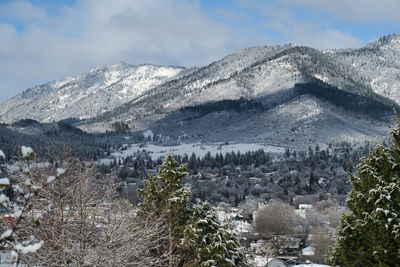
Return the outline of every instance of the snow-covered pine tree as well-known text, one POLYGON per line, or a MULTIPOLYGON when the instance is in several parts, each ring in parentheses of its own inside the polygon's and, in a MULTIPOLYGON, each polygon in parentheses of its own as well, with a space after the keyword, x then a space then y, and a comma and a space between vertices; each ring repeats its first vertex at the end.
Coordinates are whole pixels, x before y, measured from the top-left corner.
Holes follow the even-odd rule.
POLYGON ((156 176, 149 175, 140 193, 143 199, 140 205, 140 210, 139 214, 148 215, 152 215, 165 220, 165 230, 164 234, 167 241, 164 247, 164 251, 157 251, 161 254, 168 254, 170 258, 167 266, 174 267, 200 267, 217 266, 221 267, 236 266, 245 266, 245 255, 241 252, 238 237, 235 233, 226 226, 221 224, 217 218, 211 207, 207 206, 192 207, 188 204, 190 189, 181 186, 181 182, 187 173, 185 164, 178 166, 176 161, 170 153, 159 168, 156 176))
POLYGON ((238 235, 230 229, 228 225, 222 225, 213 209, 208 204, 204 204, 193 208, 190 217, 189 222, 184 231, 184 237, 181 241, 181 249, 186 252, 183 259, 187 263, 183 266, 192 267, 206 267, 217 266, 222 267, 241 266, 245 266, 245 257, 243 252, 240 248, 240 243, 238 235))
POLYGON ((391 129, 392 140, 390 146, 377 145, 372 151, 368 157, 361 159, 358 169, 355 175, 350 175, 350 181, 352 185, 352 189, 348 197, 347 204, 353 214, 343 216, 341 223, 338 229, 336 244, 332 251, 330 259, 332 264, 342 266, 398 266, 400 259, 400 138, 400 123, 398 120, 395 128, 391 129))
POLYGON ((139 191, 143 199, 142 203, 140 205, 140 213, 148 215, 152 215, 165 220, 167 241, 165 251, 159 252, 163 254, 166 253, 169 255, 169 266, 172 267, 178 266, 176 262, 180 256, 177 247, 179 241, 182 236, 182 230, 185 226, 188 216, 188 210, 187 205, 189 197, 190 191, 188 188, 182 187, 181 182, 186 175, 186 167, 183 165, 178 166, 178 164, 171 154, 169 154, 164 162, 159 168, 156 176, 149 175, 147 180, 145 181, 143 189, 139 191))

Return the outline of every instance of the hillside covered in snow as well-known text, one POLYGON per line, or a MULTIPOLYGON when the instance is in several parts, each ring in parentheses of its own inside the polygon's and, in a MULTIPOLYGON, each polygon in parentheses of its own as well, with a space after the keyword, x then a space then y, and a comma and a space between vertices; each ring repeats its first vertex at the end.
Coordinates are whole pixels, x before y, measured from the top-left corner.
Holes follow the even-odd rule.
POLYGON ((328 51, 321 51, 307 47, 290 45, 271 47, 256 47, 244 49, 188 74, 172 80, 154 88, 110 112, 101 115, 97 120, 104 121, 114 118, 129 118, 168 112, 186 106, 227 99, 235 99, 244 98, 253 99, 266 96, 292 88, 299 83, 307 83, 311 80, 317 80, 343 91, 358 95, 365 96, 390 105, 394 102, 400 103, 400 96, 397 89, 400 85, 399 50, 400 35, 384 37, 360 49, 355 49, 328 51))
POLYGON ((109 130, 114 122, 125 122, 137 130, 151 129, 156 135, 173 138, 209 141, 225 141, 228 137, 233 141, 260 142, 277 145, 305 144, 309 142, 326 142, 334 140, 349 140, 372 139, 384 135, 390 125, 393 109, 399 110, 400 98, 400 35, 396 34, 383 37, 358 49, 320 50, 291 44, 280 46, 262 46, 243 49, 201 68, 186 69, 178 67, 167 67, 148 65, 134 66, 123 63, 113 64, 97 68, 84 74, 34 87, 0 105, 0 122, 8 123, 29 117, 44 123, 70 118, 82 120, 79 124, 80 129, 95 132, 109 130))
POLYGON ((34 119, 43 122, 50 122, 70 118, 84 119, 91 118, 104 112, 109 111, 131 100, 152 88, 174 77, 186 69, 179 67, 172 67, 148 65, 143 65, 135 66, 120 62, 96 68, 86 73, 58 81, 51 82, 31 88, 7 101, 0 104, 0 121, 8 123, 22 119, 34 119))

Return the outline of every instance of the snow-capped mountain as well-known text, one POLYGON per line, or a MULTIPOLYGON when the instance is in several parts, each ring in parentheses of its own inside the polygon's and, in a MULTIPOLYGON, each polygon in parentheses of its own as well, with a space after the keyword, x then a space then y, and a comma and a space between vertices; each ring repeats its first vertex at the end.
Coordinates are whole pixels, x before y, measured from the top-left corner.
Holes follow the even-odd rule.
POLYGON ((147 115, 162 114, 187 106, 228 99, 236 99, 243 98, 254 99, 266 96, 292 88, 297 84, 318 81, 346 92, 361 96, 364 96, 393 106, 393 101, 400 103, 399 76, 399 35, 391 35, 369 44, 365 48, 333 51, 321 51, 308 47, 291 45, 270 47, 258 47, 248 48, 228 56, 207 66, 153 88, 140 96, 110 112, 105 113, 98 117, 95 121, 107 121, 111 119, 126 119, 143 117, 147 115))
POLYGON ((31 118, 41 121, 52 121, 71 117, 88 119, 78 126, 86 130, 105 130, 113 121, 124 121, 134 125, 136 129, 152 129, 155 133, 196 138, 207 136, 207 140, 221 141, 228 135, 235 138, 269 142, 273 140, 283 143, 307 137, 311 141, 319 142, 323 139, 373 138, 384 134, 390 122, 389 118, 393 108, 399 109, 400 97, 400 35, 390 35, 368 44, 364 48, 320 51, 309 47, 292 45, 251 47, 239 51, 201 68, 187 70, 182 68, 144 65, 134 66, 121 63, 98 68, 82 75, 38 86, 0 105, 0 118, 3 123, 25 118, 31 118), (246 110, 241 113, 236 111, 211 108, 206 104, 239 99, 254 101, 263 106, 262 111, 256 112, 246 110), (185 107, 204 106, 200 111, 187 113, 185 107))
POLYGON ((60 81, 51 82, 31 88, 7 101, 0 104, 0 114, 1 122, 10 122, 25 118, 34 119, 43 122, 55 121, 70 118, 84 119, 91 118, 104 112, 112 110, 120 105, 125 103, 146 92, 150 89, 184 72, 185 68, 148 65, 143 65, 135 66, 120 62, 96 68, 84 74, 66 78, 60 81))
MULTIPOLYGON (((195 142, 199 140, 212 143, 219 142, 223 143, 227 141, 247 143, 264 143, 268 145, 306 148, 311 144, 320 143, 320 144, 338 141, 354 141, 359 142, 384 137, 391 124, 377 115, 375 119, 369 116, 363 116, 357 112, 350 112, 344 107, 340 107, 317 97, 310 95, 291 95, 280 103, 263 108, 256 102, 246 102, 246 100, 227 101, 217 102, 213 107, 208 104, 186 108, 171 112, 163 118, 155 121, 147 127, 158 136, 181 140, 188 142, 195 142)), ((349 100, 355 102, 356 98, 349 100)), ((279 100, 275 98, 273 102, 279 100)))
POLYGON ((378 94, 393 100, 400 104, 400 34, 394 34, 380 38, 376 41, 370 43, 364 47, 359 49, 350 49, 335 51, 326 51, 326 53, 330 53, 339 61, 343 64, 350 66, 358 72, 365 79, 365 83, 368 85, 378 94))

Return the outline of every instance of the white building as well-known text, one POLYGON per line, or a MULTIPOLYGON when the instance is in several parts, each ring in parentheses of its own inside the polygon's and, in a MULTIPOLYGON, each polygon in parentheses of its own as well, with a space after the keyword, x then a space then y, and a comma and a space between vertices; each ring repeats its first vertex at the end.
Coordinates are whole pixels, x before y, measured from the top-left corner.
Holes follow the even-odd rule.
POLYGON ((311 210, 313 209, 313 205, 311 204, 299 204, 299 209, 302 210, 311 210))
POLYGON ((309 247, 304 247, 306 248, 302 249, 302 255, 305 256, 314 256, 315 254, 316 249, 314 247, 308 246, 309 247))

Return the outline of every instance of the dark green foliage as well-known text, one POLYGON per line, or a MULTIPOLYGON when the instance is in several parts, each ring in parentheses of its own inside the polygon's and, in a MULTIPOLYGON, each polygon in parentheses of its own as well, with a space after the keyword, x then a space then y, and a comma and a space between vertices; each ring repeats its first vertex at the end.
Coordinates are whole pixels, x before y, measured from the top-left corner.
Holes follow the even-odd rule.
POLYGON ((183 178, 187 175, 186 168, 184 165, 179 165, 170 153, 163 164, 158 168, 158 172, 156 176, 149 174, 147 179, 144 184, 144 188, 139 191, 143 199, 142 203, 140 205, 141 212, 154 214, 158 216, 172 216, 176 214, 182 214, 186 207, 189 193, 188 188, 182 187, 181 182, 183 178))
POLYGON ((245 265, 245 257, 242 251, 237 248, 240 246, 239 236, 235 233, 227 226, 220 223, 214 210, 208 205, 208 204, 204 204, 193 208, 189 220, 188 224, 185 229, 183 238, 181 244, 187 258, 187 262, 185 266, 190 267, 204 267, 217 266, 222 267, 241 266, 245 265))
POLYGON ((313 78, 309 78, 308 83, 295 84, 295 90, 301 95, 306 94, 310 94, 320 98, 321 99, 330 102, 335 105, 346 109, 346 110, 367 115, 381 119, 382 117, 389 118, 388 114, 391 114, 393 108, 399 109, 398 105, 394 102, 376 94, 368 96, 366 96, 344 91, 313 78))
POLYGON ((200 105, 185 107, 180 110, 186 112, 199 112, 201 117, 212 112, 229 111, 233 111, 238 112, 254 110, 255 111, 264 111, 264 107, 262 103, 254 100, 248 100, 241 98, 237 100, 225 100, 205 103, 200 105))
POLYGON ((343 217, 337 235, 337 241, 330 260, 333 264, 343 266, 398 266, 400 259, 400 147, 400 125, 398 121, 395 129, 391 129, 392 143, 389 148, 382 145, 377 145, 367 158, 362 158, 355 175, 350 175, 350 181, 353 187, 348 197, 347 204, 352 213, 343 217))
POLYGON ((76 124, 82 122, 82 120, 77 118, 67 118, 60 121, 71 125, 76 124))
POLYGON ((154 252, 163 255, 167 254, 169 259, 169 266, 195 267, 222 266, 241 266, 244 261, 244 254, 241 252, 238 237, 226 226, 221 225, 212 209, 208 206, 203 206, 192 208, 188 203, 190 191, 189 188, 181 187, 181 183, 186 174, 186 167, 178 164, 171 154, 170 154, 159 168, 156 176, 150 175, 144 184, 144 188, 139 191, 143 199, 139 206, 140 210, 139 213, 147 216, 151 215, 157 218, 162 218, 165 222, 165 243, 162 250, 154 252))
POLYGON ((119 133, 124 133, 128 132, 130 128, 129 128, 128 124, 127 124, 124 122, 117 121, 112 124, 112 129, 113 127, 114 132, 119 133))
POLYGON ((83 135, 87 134, 87 133, 76 127, 75 127, 68 123, 63 121, 59 121, 58 123, 57 121, 57 125, 59 129, 59 132, 65 131, 68 132, 75 134, 79 134, 83 135))
POLYGON ((29 146, 33 148, 36 153, 40 156, 44 155, 46 151, 49 147, 67 147, 83 158, 92 160, 103 156, 105 152, 110 150, 111 146, 124 142, 120 136, 109 134, 89 134, 75 127, 68 123, 62 121, 55 123, 40 123, 34 120, 27 119, 13 123, 11 128, 7 125, 0 125, 0 148, 11 158, 15 156, 21 145, 29 146))
POLYGON ((11 124, 13 125, 11 126, 16 127, 25 127, 30 125, 34 125, 41 124, 37 121, 32 119, 24 119, 20 120, 11 124))
POLYGON ((146 216, 154 216, 162 219, 165 223, 165 230, 164 234, 166 242, 157 253, 161 256, 168 255, 169 266, 176 266, 182 257, 182 253, 178 246, 183 233, 188 216, 188 211, 187 204, 190 190, 181 186, 181 182, 187 173, 184 165, 179 166, 170 153, 162 165, 158 169, 157 175, 155 176, 149 174, 147 179, 144 184, 144 188, 138 191, 144 200, 139 204, 140 209, 139 214, 146 216))
MULTIPOLYGON (((321 149, 310 147, 308 151, 290 151, 290 157, 279 157, 278 161, 275 155, 261 150, 243 153, 231 152, 223 154, 219 153, 215 155, 208 153, 203 157, 199 158, 196 154, 186 155, 174 155, 175 160, 179 163, 187 164, 189 175, 182 181, 191 185, 191 201, 195 202, 198 199, 212 203, 225 202, 235 205, 242 201, 248 195, 265 199, 276 198, 286 201, 296 195, 317 194, 324 200, 328 193, 341 203, 343 203, 350 188, 347 182, 347 172, 351 172, 357 164, 360 157, 367 155, 370 147, 368 143, 355 145, 345 142, 332 144, 329 148, 321 149)), ((120 179, 129 183, 135 183, 136 187, 141 187, 145 176, 149 172, 155 173, 154 166, 162 164, 163 159, 152 160, 146 152, 138 152, 134 157, 130 156, 124 159, 121 167, 117 166, 117 162, 112 163, 108 166, 119 175, 120 179)), ((137 199, 132 194, 128 194, 136 204, 137 199)))

